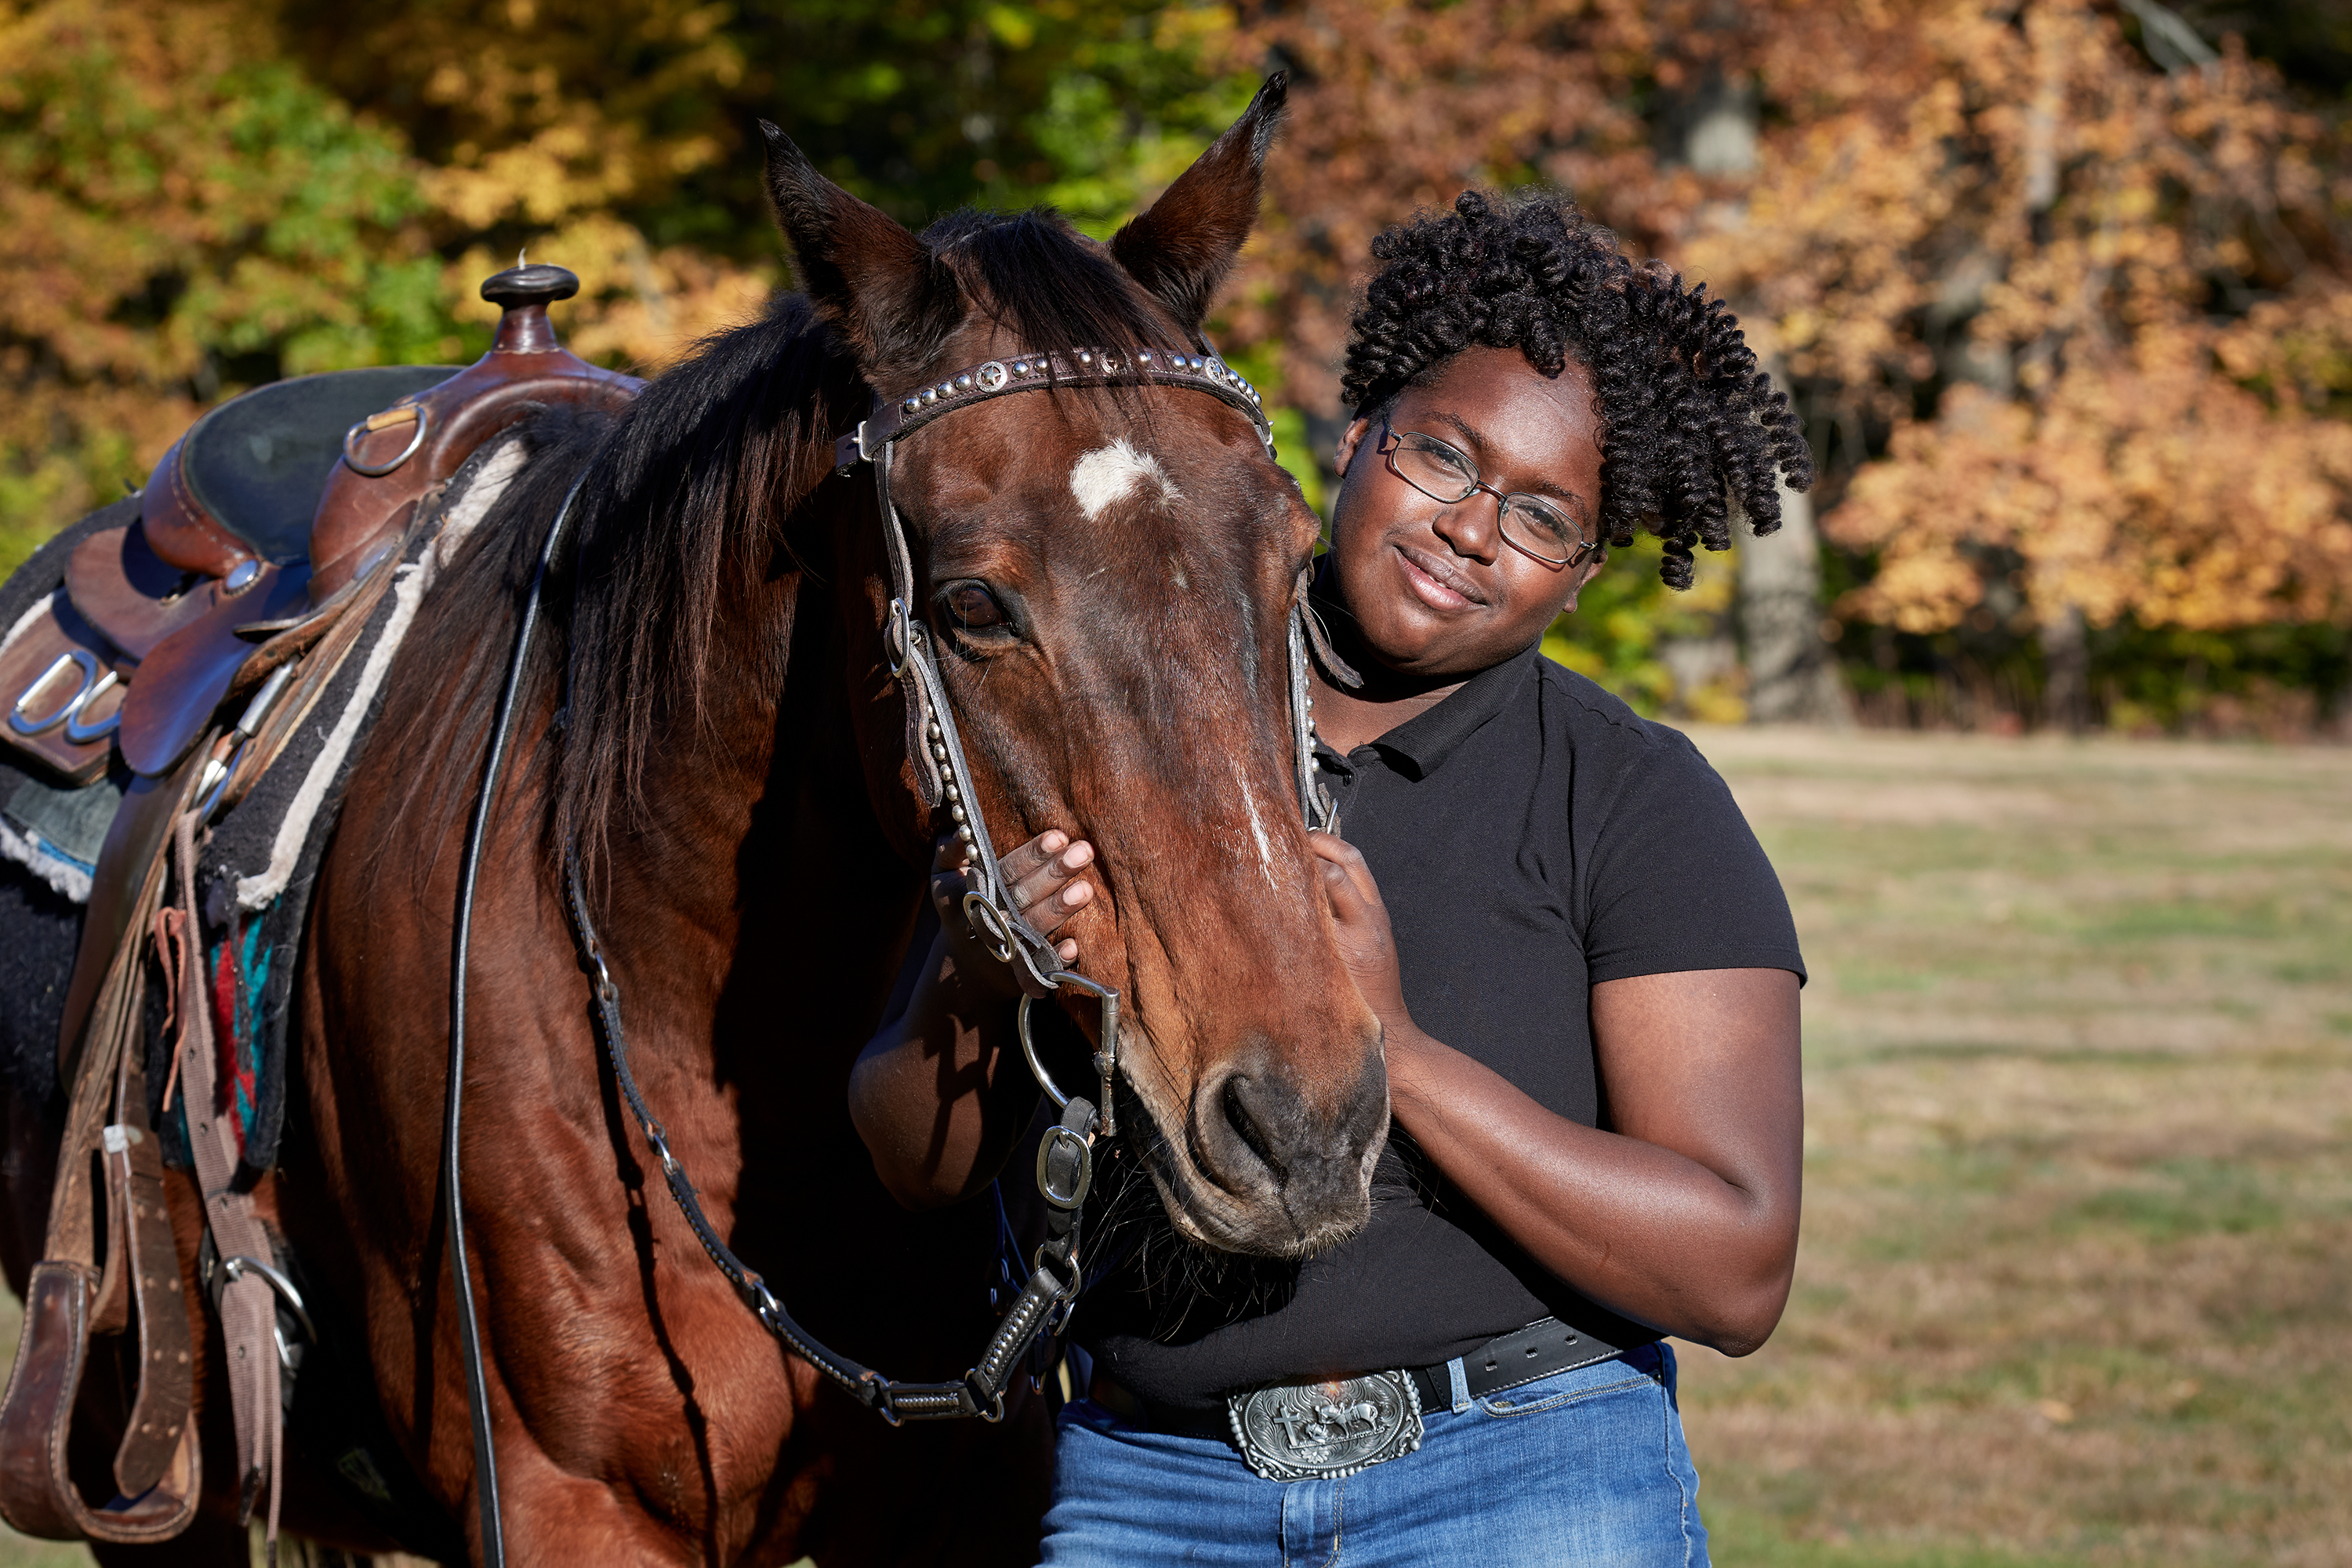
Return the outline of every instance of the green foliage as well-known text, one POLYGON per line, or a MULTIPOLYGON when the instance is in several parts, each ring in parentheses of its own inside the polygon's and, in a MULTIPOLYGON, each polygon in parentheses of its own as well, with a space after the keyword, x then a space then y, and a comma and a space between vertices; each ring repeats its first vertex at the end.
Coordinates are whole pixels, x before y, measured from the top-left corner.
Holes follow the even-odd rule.
MULTIPOLYGON (((2327 624, 2273 625, 2219 631, 2144 626, 2127 619, 2087 635, 2089 689, 2095 718, 2106 729, 2126 734, 2194 733, 2228 737, 2302 735, 2343 711, 2352 689, 2352 628, 2327 624)), ((1981 725, 1991 716, 2037 714, 2046 679, 2045 656, 2030 628, 2011 626, 1986 611, 1949 632, 1916 636, 1862 626, 1845 626, 1839 644, 1848 678, 1865 710, 1877 721, 1981 725)))
POLYGON ((1663 542, 1643 534, 1630 549, 1611 551, 1607 566, 1582 589, 1578 607, 1555 624, 1542 642, 1543 654, 1604 686, 1648 717, 1669 711, 1712 721, 1736 721, 1745 714, 1731 683, 1684 691, 1663 657, 1665 644, 1677 639, 1701 639, 1718 635, 1733 593, 1734 555, 1701 557, 1694 587, 1682 595, 1666 588, 1657 576, 1663 542))
POLYGON ((1258 388, 1265 400, 1276 443, 1276 460, 1295 479, 1307 505, 1328 522, 1328 479, 1311 446, 1307 422, 1302 411, 1284 401, 1284 389, 1276 344, 1261 342, 1237 350, 1226 350, 1222 343, 1222 321, 1211 320, 1209 332, 1229 363, 1258 388))
POLYGON ((13 566, 47 533, 133 483, 202 403, 243 385, 321 368, 450 356, 457 345, 434 258, 416 226, 425 202, 396 137, 359 119, 287 61, 256 57, 255 37, 226 11, 185 6, 144 18, 101 5, 55 3, 8 17, 0 67, 0 566, 13 566))
POLYGON ((1099 234, 1181 168, 1245 102, 1254 81, 1212 78, 1202 68, 1203 47, 1232 26, 1223 9, 1113 0, 820 0, 727 10, 673 0, 420 1, 394 11, 287 7, 282 24, 297 55, 350 102, 404 128, 424 163, 454 172, 450 215, 477 234, 509 246, 574 212, 605 211, 635 226, 653 246, 686 244, 743 259, 771 253, 755 121, 779 124, 829 176, 914 226, 957 207, 1055 205, 1099 234))
POLYGON ((1201 42, 1221 26, 1221 13, 1118 0, 1045 0, 1025 5, 982 0, 919 5, 913 0, 831 0, 738 26, 747 56, 772 71, 747 76, 746 88, 787 111, 776 117, 835 177, 913 224, 965 204, 1005 208, 1049 203, 1101 237, 1152 187, 1173 177, 1244 105, 1255 83, 1210 81, 1201 67, 1201 42))
POLYGON ((2285 729, 2302 729, 2317 713, 2339 711, 2352 682, 2352 627, 2322 624, 2257 626, 2228 633, 2143 627, 2127 622, 2092 639, 2092 685, 2110 727, 2128 732, 2156 728, 2169 732, 2200 729, 2236 732, 2263 730, 2266 721, 2278 720, 2285 729))

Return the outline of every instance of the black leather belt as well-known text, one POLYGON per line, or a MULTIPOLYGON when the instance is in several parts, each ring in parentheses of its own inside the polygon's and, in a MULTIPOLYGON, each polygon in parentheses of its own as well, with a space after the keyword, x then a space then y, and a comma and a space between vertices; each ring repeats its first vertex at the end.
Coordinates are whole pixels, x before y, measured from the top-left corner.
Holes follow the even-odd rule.
MULTIPOLYGON (((1462 1357, 1467 1394, 1472 1398, 1484 1397, 1541 1378, 1615 1357, 1664 1337, 1654 1333, 1613 1336, 1623 1343, 1610 1342, 1589 1330, 1573 1328, 1552 1317, 1491 1340, 1462 1357)), ((1092 1400, 1129 1424, 1171 1432, 1234 1439, 1234 1421, 1228 1404, 1200 1409, 1149 1404, 1098 1370, 1089 1391, 1092 1400)), ((1448 1410, 1454 1401, 1449 1362, 1384 1374, 1411 1381, 1423 1411, 1448 1410)))

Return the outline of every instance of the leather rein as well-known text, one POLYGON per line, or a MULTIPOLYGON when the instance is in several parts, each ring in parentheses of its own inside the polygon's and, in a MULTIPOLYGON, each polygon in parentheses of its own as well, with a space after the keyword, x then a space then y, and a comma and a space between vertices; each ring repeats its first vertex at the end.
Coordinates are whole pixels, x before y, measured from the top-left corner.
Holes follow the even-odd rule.
MULTIPOLYGON (((1017 1027, 1027 1066, 1060 1115, 1040 1144, 1035 1173, 1048 1224, 1026 1282, 971 1369, 955 1382, 897 1381, 834 1351, 800 1327, 760 1276, 732 1252, 712 1224, 630 1069, 619 996, 589 910, 576 852, 565 846, 565 905, 592 980, 599 1027, 620 1089, 684 1216, 715 1265, 768 1333, 888 1422, 968 1417, 997 1421, 1014 1370, 1027 1360, 1039 1384, 1050 1363, 1042 1352, 1066 1328, 1084 1279, 1078 1260, 1080 1210, 1092 1181, 1095 1142, 1118 1133, 1112 1098, 1118 1063, 1118 991, 1060 965, 1052 942, 1018 915, 984 818, 928 624, 914 610, 918 585, 905 525, 890 494, 896 443, 949 413, 1013 392, 1092 386, 1173 386, 1208 393, 1249 416, 1271 458, 1275 442, 1259 391, 1215 356, 1134 348, 994 359, 885 403, 835 443, 836 475, 872 466, 893 592, 882 634, 890 671, 904 695, 908 755, 924 806, 946 807, 970 858, 962 910, 986 951, 1026 976, 1017 1027), (1101 1005, 1096 1100, 1062 1091, 1037 1056, 1029 1020, 1035 994, 1066 987, 1094 996, 1101 1005)), ((550 570, 567 542, 583 474, 572 484, 551 528, 523 610, 462 861, 454 952, 443 1171, 475 1447, 484 1562, 504 1563, 484 1368, 466 1248, 458 1159, 466 990, 473 904, 481 854, 550 570)), ((1315 774, 1307 645, 1344 680, 1353 674, 1332 654, 1307 606, 1304 572, 1287 623, 1288 702, 1297 787, 1310 829, 1336 829, 1337 813, 1315 774)))

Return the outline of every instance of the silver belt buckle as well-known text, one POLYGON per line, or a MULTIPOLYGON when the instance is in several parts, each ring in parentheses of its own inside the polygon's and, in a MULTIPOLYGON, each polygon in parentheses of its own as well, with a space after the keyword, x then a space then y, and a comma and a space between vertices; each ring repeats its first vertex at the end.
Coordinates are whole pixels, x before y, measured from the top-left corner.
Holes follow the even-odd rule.
POLYGON ((1226 1398, 1235 1444, 1253 1470, 1263 1479, 1280 1481, 1344 1477, 1419 1448, 1424 1433, 1420 1395, 1413 1379, 1402 1371, 1384 1371, 1338 1380, 1267 1385, 1226 1398))

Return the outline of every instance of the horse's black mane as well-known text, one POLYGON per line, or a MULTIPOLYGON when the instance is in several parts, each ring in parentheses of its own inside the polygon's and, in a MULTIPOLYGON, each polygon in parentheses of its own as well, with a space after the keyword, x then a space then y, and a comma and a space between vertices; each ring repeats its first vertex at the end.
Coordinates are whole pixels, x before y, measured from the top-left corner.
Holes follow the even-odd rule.
MULTIPOLYGON (((866 414, 868 395, 857 365, 804 293, 778 294, 759 320, 717 333, 657 378, 617 418, 551 412, 522 435, 532 447, 527 466, 433 589, 405 652, 410 669, 433 678, 397 681, 376 735, 408 759, 442 752, 442 766, 411 773, 411 802, 429 792, 436 821, 447 823, 474 788, 522 602, 555 511, 577 478, 573 553, 551 574, 531 689, 542 713, 559 679, 564 726, 538 759, 551 829, 593 861, 635 803, 655 739, 697 739, 723 584, 766 572, 796 543, 793 517, 831 474, 834 439, 866 414)), ((1135 342, 1176 346, 1176 327, 1102 247, 1078 237, 1058 215, 1044 210, 1010 215, 962 211, 939 220, 920 237, 956 275, 969 301, 1033 353, 1135 342)))

